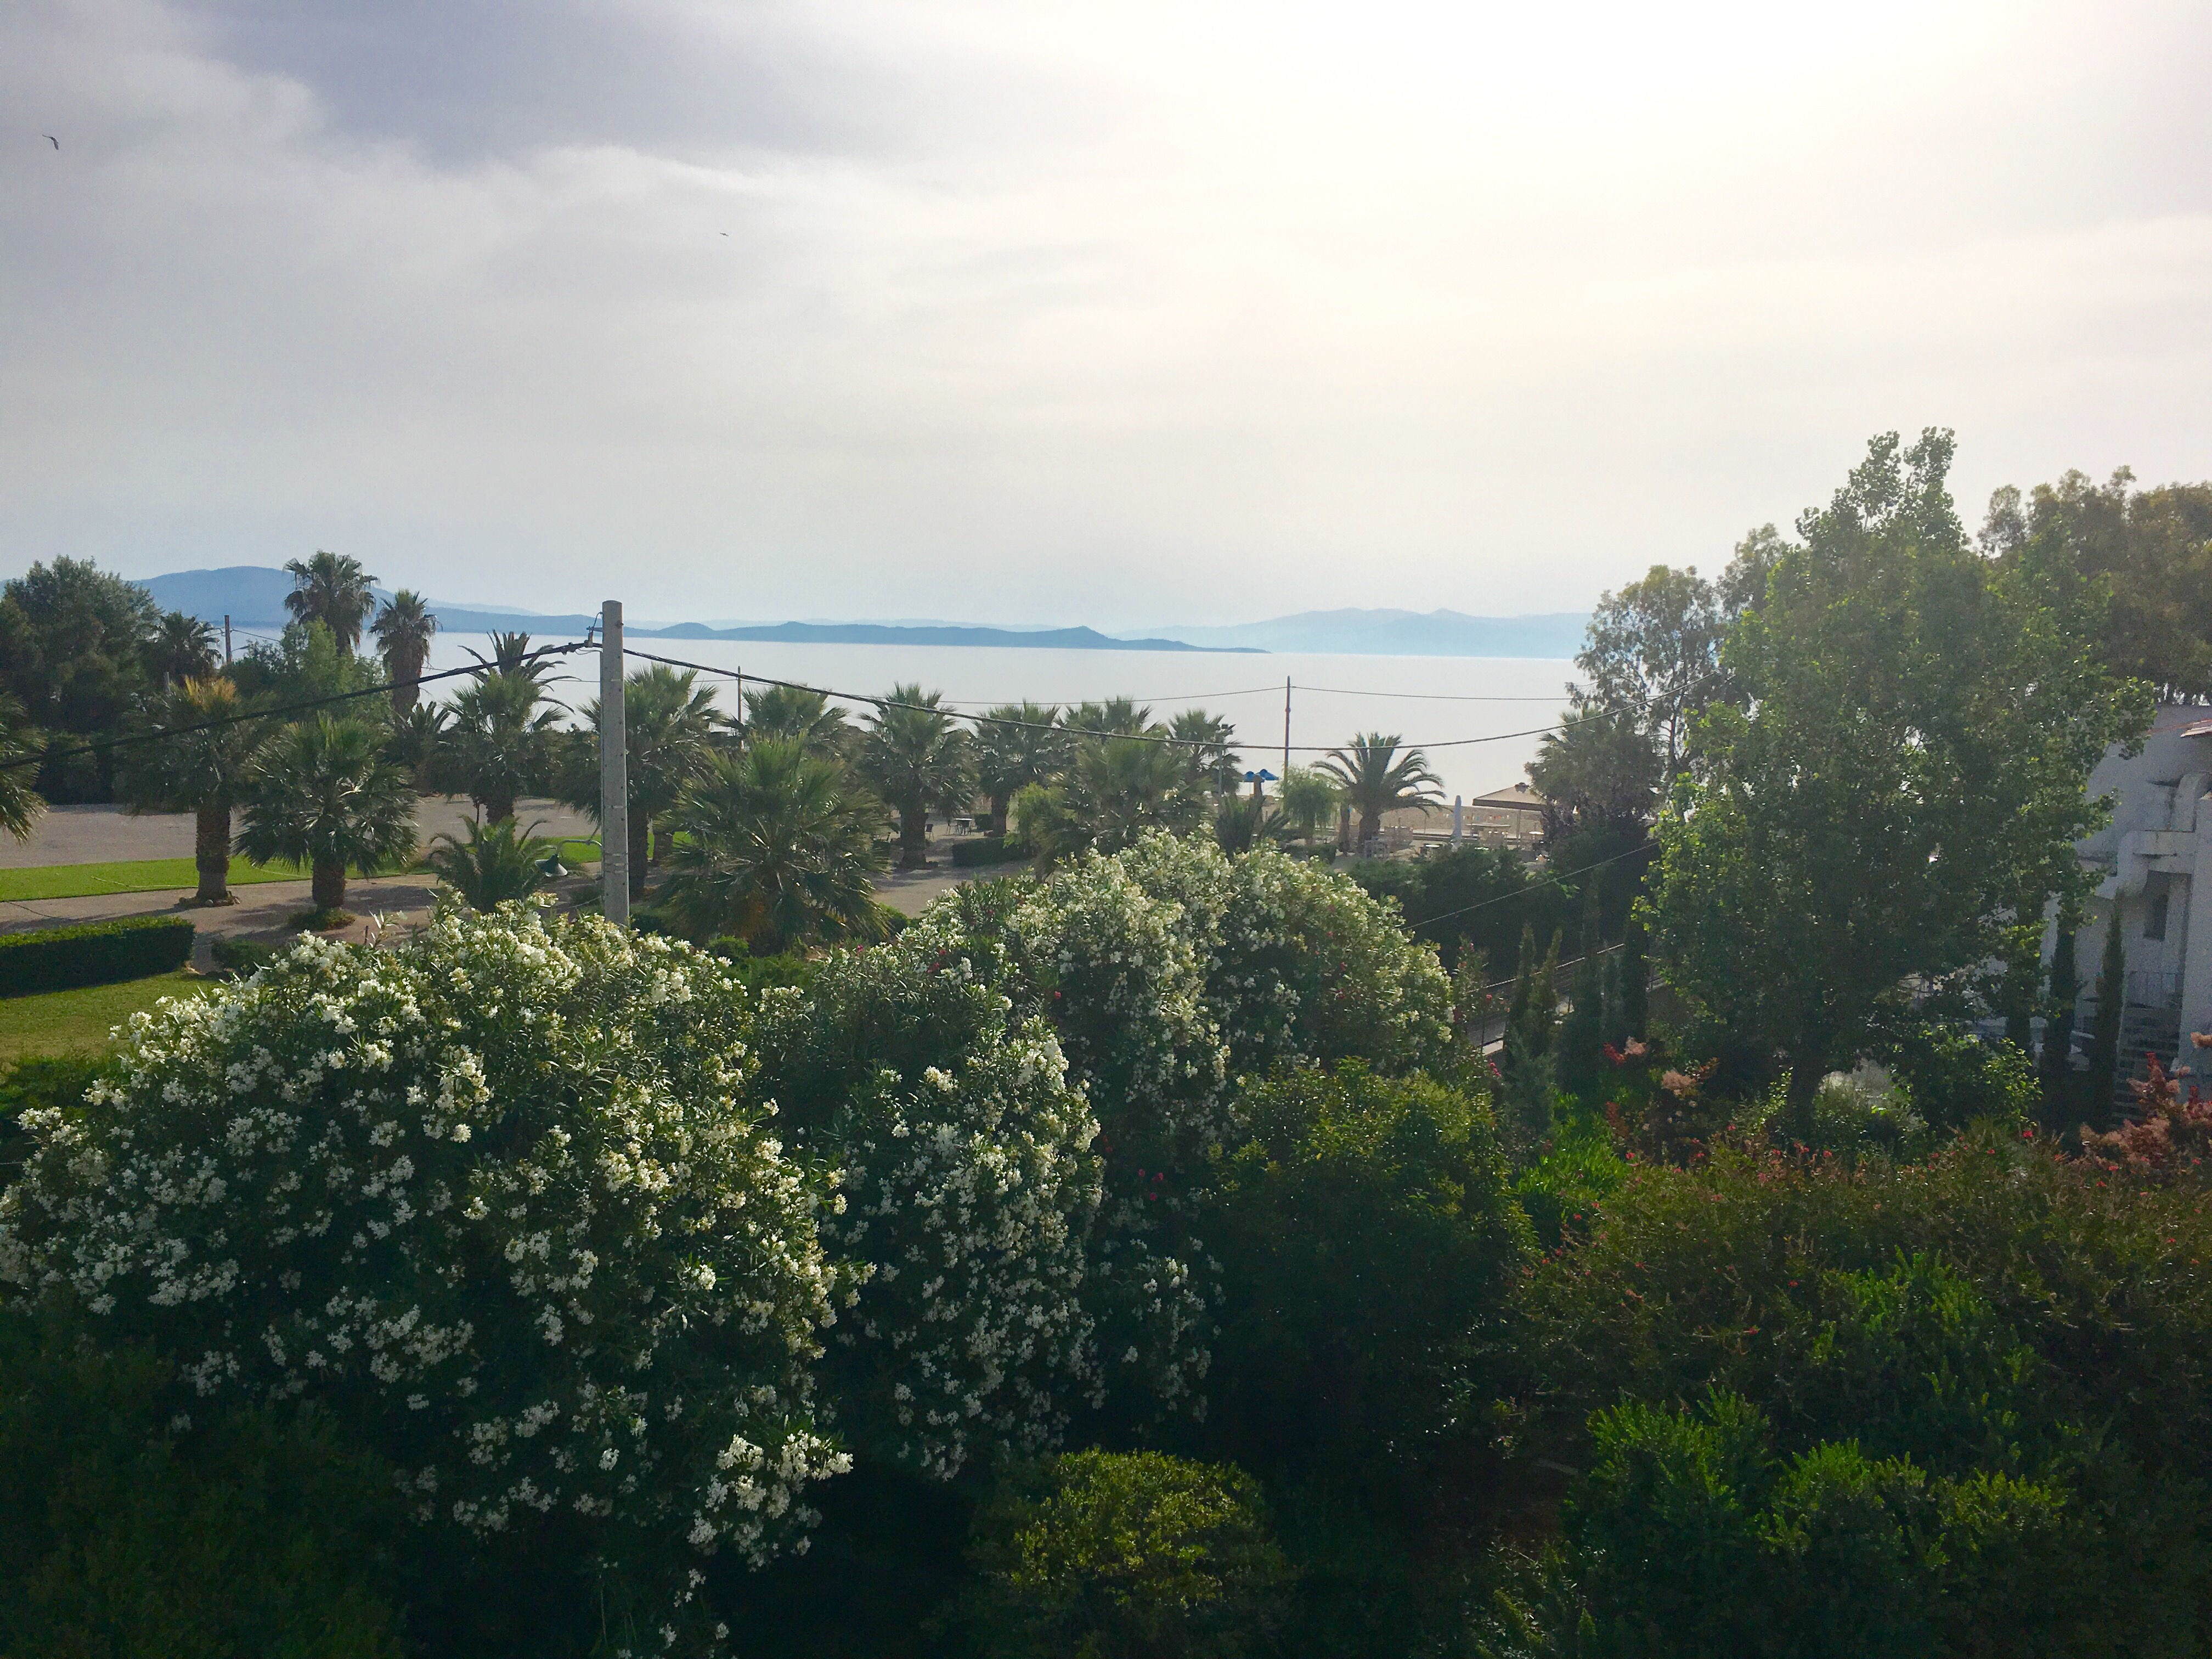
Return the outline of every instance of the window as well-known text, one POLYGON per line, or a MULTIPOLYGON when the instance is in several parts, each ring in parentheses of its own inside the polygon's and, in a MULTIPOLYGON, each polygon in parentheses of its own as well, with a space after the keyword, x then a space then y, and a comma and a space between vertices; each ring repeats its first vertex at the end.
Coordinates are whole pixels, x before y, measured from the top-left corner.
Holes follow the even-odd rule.
POLYGON ((2164 941, 2166 933, 2172 890, 2176 878, 2169 872, 2152 872, 2146 877, 2143 938, 2164 941))

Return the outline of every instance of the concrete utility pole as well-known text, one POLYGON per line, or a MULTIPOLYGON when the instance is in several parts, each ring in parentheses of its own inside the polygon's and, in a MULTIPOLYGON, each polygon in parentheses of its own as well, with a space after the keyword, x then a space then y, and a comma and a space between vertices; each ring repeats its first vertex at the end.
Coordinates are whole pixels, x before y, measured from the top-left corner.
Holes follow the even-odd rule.
POLYGON ((601 617, 601 691, 599 712, 601 881, 604 914, 610 921, 627 926, 630 912, 622 602, 610 599, 603 604, 601 617))
POLYGON ((1282 776, 1286 779, 1291 765, 1291 679, 1286 676, 1282 776))
POLYGON ((232 650, 232 623, 230 615, 226 613, 223 619, 224 647, 224 659, 226 667, 230 666, 233 659, 232 650))
POLYGON ((1455 795, 1453 805, 1451 840, 1455 846, 1462 841, 1463 814, 1463 798, 1455 795))

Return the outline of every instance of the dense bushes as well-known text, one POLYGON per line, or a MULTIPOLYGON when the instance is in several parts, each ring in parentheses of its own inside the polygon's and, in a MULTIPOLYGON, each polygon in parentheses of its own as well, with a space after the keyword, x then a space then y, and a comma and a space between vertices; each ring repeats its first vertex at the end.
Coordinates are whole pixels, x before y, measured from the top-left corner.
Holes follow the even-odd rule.
POLYGON ((452 912, 392 954, 308 941, 246 985, 155 1012, 79 1115, 27 1114, 40 1146, 0 1201, 0 1279, 84 1310, 106 1342, 143 1341, 179 1358, 200 1412, 303 1399, 319 1402, 402 1474, 415 1518, 469 1538, 585 1524, 584 1548, 605 1559, 644 1626, 697 1625, 685 1567, 718 1548, 760 1560, 805 1529, 806 1486, 845 1466, 813 1420, 811 1364, 852 1277, 822 1252, 815 1213, 832 1200, 823 1173, 787 1157, 750 1090, 743 992, 700 955, 591 921, 550 927, 514 906, 488 916, 452 912))
POLYGON ((1911 1166, 1719 1152, 1698 1169, 1638 1171, 1607 1202, 1585 1242, 1534 1267, 1521 1286, 1525 1399, 1537 1409, 1549 1458, 1587 1471, 1570 1496, 1564 1547, 1503 1651, 1606 1653, 2189 1652, 2206 1612, 2207 1540, 2197 1516, 2211 1465, 2212 1226, 2198 1194, 2118 1182, 2098 1164, 2060 1159, 2027 1139, 1984 1133, 1911 1166))
POLYGON ((189 921, 173 916, 138 916, 0 936, 0 996, 9 996, 126 981, 173 970, 190 961, 196 929, 189 921))
POLYGON ((951 860, 955 867, 977 867, 1016 861, 1025 856, 1023 853, 1009 848, 1006 836, 989 836, 956 841, 951 845, 951 860))

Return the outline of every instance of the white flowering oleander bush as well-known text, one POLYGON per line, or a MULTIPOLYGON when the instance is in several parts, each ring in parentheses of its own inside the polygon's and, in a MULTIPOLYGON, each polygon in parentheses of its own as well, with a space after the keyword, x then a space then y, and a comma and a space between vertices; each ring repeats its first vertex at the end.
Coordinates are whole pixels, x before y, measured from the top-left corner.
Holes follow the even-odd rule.
POLYGON ((1158 834, 1115 855, 1088 854, 1040 882, 971 887, 938 902, 901 939, 898 948, 932 961, 957 961, 1014 1004, 1049 1018, 1102 1126, 1104 1201, 1090 1249, 1090 1304, 1109 1388, 1145 1392, 1168 1407, 1194 1400, 1206 1371, 1214 1266, 1193 1224, 1189 1197, 1217 1153, 1244 1138, 1235 1115, 1237 1080, 1286 1067, 1357 1058, 1387 1073, 1454 1063, 1449 981, 1431 948, 1407 937, 1391 912, 1345 877, 1269 848, 1230 860, 1214 843, 1158 834))
POLYGON ((825 959, 807 996, 773 990, 763 998, 758 1029, 763 1089, 775 1097, 792 1132, 832 1150, 845 1175, 838 1211, 822 1223, 831 1248, 869 1269, 857 1304, 830 1335, 830 1362, 844 1428, 864 1453, 880 1451, 927 1474, 950 1479, 987 1444, 1032 1455, 1057 1445, 1074 1402, 1099 1399, 1099 1370, 1091 1319, 1083 1304, 1087 1248, 1101 1194, 1096 1120, 1082 1094, 1068 1086, 1060 1046, 1042 1018, 1015 1018, 1006 995, 980 982, 966 958, 943 956, 927 938, 825 959))
POLYGON ((27 1114, 36 1149, 0 1202, 0 1279, 82 1307, 108 1340, 143 1340, 177 1357, 204 1413, 242 1402, 315 1398, 400 1470, 416 1517, 480 1534, 514 1530, 553 1512, 599 1528, 599 1550, 653 1606, 645 1650, 713 1645, 691 1597, 699 1556, 727 1549, 756 1564, 805 1537, 807 1487, 848 1466, 816 1425, 811 1372, 854 1278, 823 1254, 816 1227, 834 1196, 835 1173, 787 1154, 751 1090, 746 994, 708 957, 590 920, 551 923, 512 903, 489 915, 453 911, 392 953, 308 940, 242 985, 135 1016, 118 1066, 77 1111, 27 1114))

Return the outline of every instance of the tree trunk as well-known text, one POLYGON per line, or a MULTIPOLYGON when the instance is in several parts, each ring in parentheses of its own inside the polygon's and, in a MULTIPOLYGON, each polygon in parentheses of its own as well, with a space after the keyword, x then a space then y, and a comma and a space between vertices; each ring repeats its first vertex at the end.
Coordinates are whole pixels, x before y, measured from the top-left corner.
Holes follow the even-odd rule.
POLYGON ((346 874, 343 861, 319 860, 313 860, 312 866, 312 903, 316 911, 329 912, 343 908, 346 893, 346 874))
POLYGON ((487 825, 514 818, 515 811, 515 799, 512 792, 502 792, 486 794, 481 801, 487 825))
POLYGON ((195 858, 198 882, 195 902, 206 905, 224 905, 234 902, 228 886, 232 811, 228 798, 202 802, 197 809, 195 858))
POLYGON ((1379 837, 1381 827, 1380 814, 1364 808, 1360 810, 1358 839, 1353 850, 1356 855, 1365 856, 1371 844, 1379 837))
POLYGON ((644 896, 647 887, 647 863, 650 843, 650 824, 643 814, 633 807, 628 821, 629 878, 631 898, 636 899, 644 896))
POLYGON ((927 866, 927 812, 925 809, 915 809, 902 813, 900 869, 904 870, 920 869, 927 866))
POLYGON ((994 836, 1004 837, 1007 833, 1010 796, 1003 793, 989 796, 989 833, 994 836))
POLYGON ((1791 1054, 1789 1085, 1784 1097, 1784 1131, 1796 1140, 1809 1144, 1814 1135, 1813 1105, 1826 1071, 1826 1055, 1808 1050, 1791 1054))

